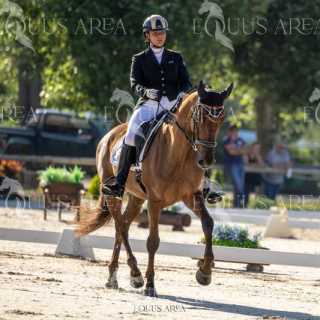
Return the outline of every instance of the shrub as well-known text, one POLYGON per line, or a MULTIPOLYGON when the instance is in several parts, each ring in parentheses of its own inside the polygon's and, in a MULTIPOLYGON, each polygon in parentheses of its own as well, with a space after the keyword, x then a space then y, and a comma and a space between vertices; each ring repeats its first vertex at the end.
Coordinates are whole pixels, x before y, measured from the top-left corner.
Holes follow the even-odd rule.
POLYGON ((76 166, 72 169, 68 170, 68 169, 64 167, 62 168, 58 168, 50 166, 46 170, 40 171, 39 175, 40 185, 42 186, 47 185, 53 183, 61 182, 65 182, 74 184, 78 184, 82 183, 83 180, 85 175, 83 171, 77 166, 76 166))
POLYGON ((220 186, 223 186, 225 182, 224 175, 224 174, 223 170, 222 170, 216 169, 218 170, 214 170, 213 175, 213 180, 217 182, 220 186))
POLYGON ((88 193, 95 199, 97 199, 99 198, 100 188, 100 179, 98 175, 95 175, 90 181, 88 189, 88 193))
POLYGON ((269 209, 273 206, 276 206, 276 201, 268 198, 264 196, 258 196, 254 199, 249 201, 249 208, 256 209, 269 209))
POLYGON ((22 170, 22 163, 18 161, 14 160, 0 160, 0 176, 6 176, 10 178, 16 178, 16 177, 22 170))
MULTIPOLYGON (((261 235, 257 234, 252 237, 250 237, 247 229, 236 226, 223 225, 219 225, 214 227, 212 244, 220 246, 238 247, 247 248, 260 248, 259 239, 261 235)), ((201 242, 205 243, 204 237, 201 242)))
POLYGON ((267 198, 263 196, 259 196, 249 201, 249 208, 256 209, 269 209, 274 206, 287 208, 288 210, 305 211, 320 211, 320 204, 319 197, 315 196, 316 197, 306 195, 298 196, 300 195, 279 196, 276 201, 267 198))

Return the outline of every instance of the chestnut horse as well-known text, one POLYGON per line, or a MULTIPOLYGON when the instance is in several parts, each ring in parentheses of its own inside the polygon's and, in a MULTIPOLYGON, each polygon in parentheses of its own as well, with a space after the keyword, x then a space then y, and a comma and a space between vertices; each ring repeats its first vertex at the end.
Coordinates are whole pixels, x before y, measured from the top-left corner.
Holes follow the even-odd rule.
MULTIPOLYGON (((130 225, 139 213, 144 202, 147 199, 149 220, 149 235, 147 239, 148 260, 145 294, 151 296, 156 296, 154 280, 154 258, 160 242, 158 225, 161 209, 180 201, 184 202, 201 220, 202 227, 205 237, 205 246, 204 259, 196 273, 196 280, 202 285, 208 285, 211 281, 211 266, 214 259, 212 247, 212 233, 214 223, 206 208, 202 192, 202 186, 205 170, 213 166, 215 161, 214 154, 216 143, 216 138, 220 127, 224 120, 224 101, 230 94, 233 87, 232 83, 226 90, 219 92, 206 88, 201 80, 197 90, 185 96, 174 116, 174 122, 163 124, 156 135, 148 154, 142 164, 142 181, 146 190, 145 194, 136 180, 134 172, 130 172, 126 185, 129 200, 123 214, 121 210, 122 201, 114 197, 104 196, 100 189, 99 207, 79 223, 76 232, 79 237, 97 229, 102 226, 113 218, 115 223, 115 241, 112 258, 109 267, 109 278, 106 286, 113 289, 118 287, 117 276, 118 262, 121 244, 124 244, 128 258, 127 262, 130 268, 130 283, 135 288, 140 288, 145 284, 129 243, 128 234, 130 225)), ((120 124, 105 135, 98 145, 96 157, 98 174, 102 183, 116 174, 116 168, 110 163, 110 154, 114 146, 126 134, 127 124, 120 124)))

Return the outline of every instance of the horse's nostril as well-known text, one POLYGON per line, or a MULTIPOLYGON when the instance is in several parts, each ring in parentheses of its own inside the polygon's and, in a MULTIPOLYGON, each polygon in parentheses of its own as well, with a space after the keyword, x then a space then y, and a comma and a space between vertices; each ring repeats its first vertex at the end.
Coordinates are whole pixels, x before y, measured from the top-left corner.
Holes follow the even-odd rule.
POLYGON ((199 160, 198 163, 201 167, 202 166, 204 165, 204 160, 199 160))

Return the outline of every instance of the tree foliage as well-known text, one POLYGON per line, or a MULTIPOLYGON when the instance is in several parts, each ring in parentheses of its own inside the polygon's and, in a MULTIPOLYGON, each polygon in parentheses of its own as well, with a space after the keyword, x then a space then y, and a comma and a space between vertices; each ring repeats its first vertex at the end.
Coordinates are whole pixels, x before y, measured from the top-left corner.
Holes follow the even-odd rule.
MULTIPOLYGON (((146 48, 141 28, 144 18, 153 13, 162 14, 169 20, 169 29, 167 47, 183 52, 194 86, 201 78, 214 88, 222 89, 232 81, 236 84, 232 99, 228 104, 229 121, 255 128, 266 115, 262 111, 267 108, 272 111, 271 121, 275 131, 287 132, 287 137, 297 137, 306 128, 301 123, 302 111, 313 89, 320 86, 320 61, 318 57, 320 25, 316 25, 320 12, 317 2, 298 0, 294 2, 287 0, 245 0, 240 2, 234 0, 216 1, 223 11, 225 25, 220 25, 224 33, 232 42, 235 49, 234 53, 216 40, 214 36, 217 26, 216 18, 209 19, 210 12, 198 10, 211 2, 207 0, 196 2, 192 0, 161 1, 123 0, 118 1, 40 0, 17 1, 1 0, 0 7, 9 2, 17 4, 23 10, 23 17, 11 17, 9 13, 0 11, 0 104, 17 101, 18 90, 17 83, 19 66, 24 66, 27 71, 41 73, 42 82, 41 101, 44 106, 103 112, 116 88, 129 91, 129 72, 132 55, 146 48), (26 39, 17 39, 17 25, 21 26, 26 39), (313 32, 309 32, 311 22, 313 22, 313 32), (27 39, 31 40, 32 48, 28 44, 27 39), (308 17, 309 24, 302 21, 308 17)), ((269 130, 262 126, 262 130, 269 130)))

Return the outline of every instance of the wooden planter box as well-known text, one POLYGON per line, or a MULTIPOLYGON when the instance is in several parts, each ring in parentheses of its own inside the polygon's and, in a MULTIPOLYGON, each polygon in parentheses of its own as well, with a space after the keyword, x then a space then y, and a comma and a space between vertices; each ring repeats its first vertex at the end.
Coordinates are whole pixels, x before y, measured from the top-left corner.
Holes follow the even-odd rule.
MULTIPOLYGON (((183 227, 187 227, 191 225, 191 219, 190 215, 186 214, 182 214, 175 212, 167 210, 162 210, 160 217, 159 223, 163 225, 171 225, 173 226, 172 230, 175 231, 184 231, 183 227)), ((145 208, 137 218, 136 221, 139 223, 137 227, 146 228, 148 227, 148 216, 147 211, 145 208)))
POLYGON ((59 221, 61 221, 61 214, 63 208, 67 208, 76 207, 77 210, 76 218, 78 222, 80 217, 79 214, 79 210, 81 201, 81 197, 85 191, 83 184, 76 184, 64 182, 56 182, 58 183, 53 183, 43 186, 41 186, 44 194, 44 220, 48 219, 47 218, 47 209, 58 208, 58 213, 59 221))

